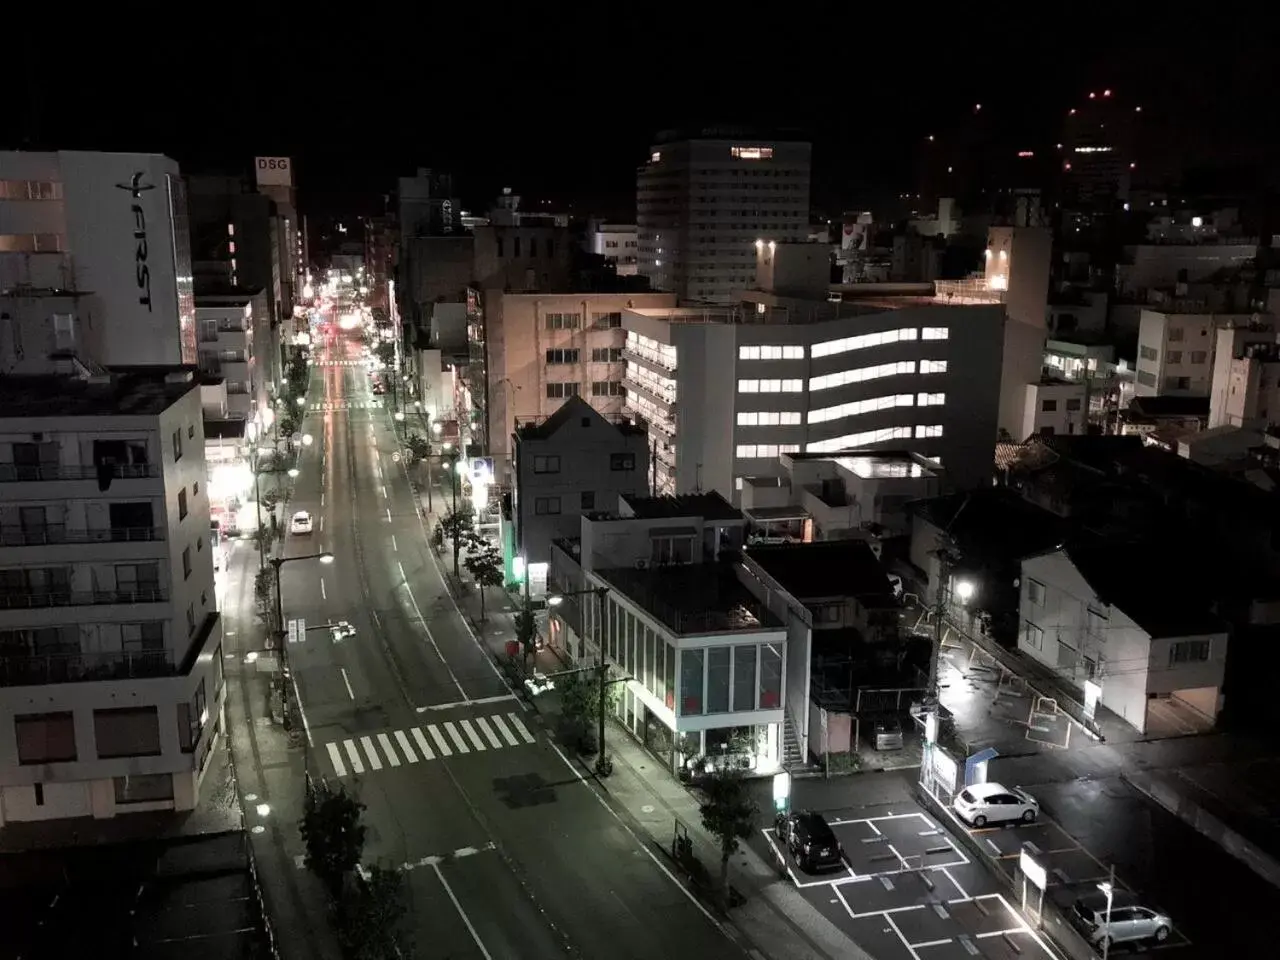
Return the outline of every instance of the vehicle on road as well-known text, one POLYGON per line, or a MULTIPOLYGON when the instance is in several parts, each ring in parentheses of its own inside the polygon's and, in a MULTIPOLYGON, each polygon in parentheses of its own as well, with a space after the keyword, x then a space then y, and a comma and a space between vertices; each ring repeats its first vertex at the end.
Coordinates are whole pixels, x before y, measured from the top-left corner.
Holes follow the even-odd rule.
POLYGON ((874 725, 874 748, 878 751, 889 751, 900 750, 904 748, 904 735, 902 723, 895 717, 878 719, 874 725))
POLYGON ((844 867, 843 849, 825 818, 819 812, 801 811, 779 818, 778 827, 779 836, 802 870, 808 873, 814 873, 822 869, 844 867))
POLYGON ((306 511, 299 511, 292 515, 290 523, 290 533, 294 535, 307 535, 312 533, 313 525, 313 520, 311 515, 306 511))
POLYGON ((1029 823, 1035 821, 1039 813, 1039 803, 1034 797, 1017 787, 1010 788, 998 783, 989 782, 966 787, 954 798, 953 809, 960 818, 976 827, 982 827, 990 823, 1024 822, 1029 823))
POLYGON ((1163 942, 1168 939, 1172 930, 1172 920, 1160 911, 1143 906, 1125 891, 1117 890, 1114 895, 1108 920, 1107 900, 1105 894, 1098 892, 1079 898, 1074 905, 1074 920, 1095 948, 1109 948, 1114 944, 1148 940, 1163 942))

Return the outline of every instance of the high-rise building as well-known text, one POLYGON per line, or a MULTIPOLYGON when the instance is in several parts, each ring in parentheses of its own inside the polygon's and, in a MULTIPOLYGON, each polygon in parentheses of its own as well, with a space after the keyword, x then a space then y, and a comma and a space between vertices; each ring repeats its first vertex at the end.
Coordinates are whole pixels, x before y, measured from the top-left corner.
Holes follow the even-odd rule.
POLYGON ((189 371, 160 371, 86 379, 53 376, 0 377, 0 741, 0 822, 92 816, 102 818, 129 811, 191 809, 221 724, 224 698, 220 620, 217 607, 199 386, 189 371))
POLYGON ((81 328, 84 338, 68 347, 73 355, 88 347, 91 358, 104 365, 159 364, 195 364, 197 349, 186 191, 176 162, 162 155, 62 151, 54 152, 0 152, 0 294, 31 298, 54 294, 75 298, 69 326, 81 328))
POLYGON ((808 231, 811 144, 804 142, 735 135, 732 131, 708 130, 697 138, 663 140, 652 146, 648 162, 639 168, 637 180, 638 273, 649 278, 653 290, 672 291, 683 301, 731 304, 738 292, 751 286, 755 279, 756 241, 797 242, 805 240, 808 231))

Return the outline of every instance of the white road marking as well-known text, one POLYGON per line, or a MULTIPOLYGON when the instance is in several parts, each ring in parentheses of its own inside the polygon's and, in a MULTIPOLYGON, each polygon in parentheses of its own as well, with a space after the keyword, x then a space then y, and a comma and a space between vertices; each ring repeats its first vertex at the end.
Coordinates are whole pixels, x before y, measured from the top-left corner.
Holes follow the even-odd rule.
POLYGON ((390 522, 392 521, 391 513, 389 507, 386 510, 387 521, 390 522))
MULTIPOLYGON (((471 703, 467 698, 466 692, 444 656, 431 631, 414 595, 401 562, 397 561, 397 567, 402 581, 418 622, 421 626, 427 638, 465 702, 471 703)), ((388 508, 388 520, 390 520, 390 512, 388 508)))
POLYGON ((481 698, 461 700, 442 704, 431 704, 417 707, 416 712, 421 713, 437 710, 443 710, 509 701, 518 699, 512 694, 505 694, 481 698))
POLYGON ((325 495, 322 491, 320 499, 320 505, 322 509, 325 504, 325 495))
POLYGON ((355 744, 353 740, 347 740, 342 743, 346 751, 353 770, 356 774, 360 774, 364 772, 364 766, 355 744))
POLYGON ((396 741, 399 745, 407 761, 412 764, 418 762, 418 758, 411 745, 406 735, 403 731, 397 730, 394 734, 396 741))
POLYGON ((324 579, 322 576, 320 579, 320 588, 322 596, 322 599, 327 600, 327 595, 325 587, 324 579))
POLYGON ((354 701, 355 697, 354 692, 345 668, 340 668, 341 674, 348 693, 350 698, 354 701))
POLYGON ((891 915, 885 913, 885 920, 910 954, 913 960, 919 960, 919 956, 894 921, 891 915))
POLYGON ((507 717, 520 735, 527 743, 532 744, 535 742, 535 738, 531 734, 521 720, 518 715, 512 713, 508 713, 507 717))
POLYGON ((377 740, 380 746, 381 745, 389 763, 393 767, 397 767, 402 764, 393 746, 389 737, 384 733, 378 733, 377 740))
POLYGON ((494 749, 502 749, 502 743, 487 723, 485 718, 481 717, 477 717, 474 721, 494 749))
POLYGON ((468 753, 469 749, 452 722, 445 722, 444 727, 457 748, 459 753, 468 753))
POLYGON ((371 738, 366 736, 360 738, 361 745, 363 746, 371 767, 375 771, 381 769, 383 765, 371 738))
POLYGON ((481 753, 486 749, 478 734, 476 733, 469 720, 463 719, 459 723, 476 750, 481 753))
POLYGON ((432 868, 446 893, 463 921, 477 947, 485 960, 492 960, 492 957, 477 934, 476 930, 444 876, 438 864, 432 864, 432 868))
POLYGON ((425 760, 434 760, 434 754, 421 729, 414 727, 411 731, 419 750, 422 754, 425 760))
POLYGON ((508 742, 510 746, 517 746, 518 742, 500 715, 493 715, 490 719, 508 742))
POLYGON ((382 497, 387 498, 387 493, 385 485, 384 484, 381 488, 382 497))
POLYGON ((327 744, 327 748, 331 762, 338 777, 345 777, 347 773, 346 767, 342 759, 337 743, 331 742, 327 744))
POLYGON ((319 523, 319 528, 322 532, 324 528, 324 522, 325 518, 321 516, 319 523))
POLYGON ((393 534, 391 538, 392 545, 393 547, 393 551, 398 552, 398 547, 395 535, 393 534))
POLYGON ((453 751, 438 729, 433 725, 428 725, 427 729, 438 748, 442 756, 450 756, 453 751))

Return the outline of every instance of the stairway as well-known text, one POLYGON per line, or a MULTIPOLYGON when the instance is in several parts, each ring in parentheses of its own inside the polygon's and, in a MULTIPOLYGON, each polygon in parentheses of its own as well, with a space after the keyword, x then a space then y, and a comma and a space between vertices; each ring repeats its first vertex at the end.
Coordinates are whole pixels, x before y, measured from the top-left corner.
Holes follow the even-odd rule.
POLYGON ((803 769, 809 766, 808 759, 802 751, 800 742, 789 715, 784 716, 783 735, 782 766, 786 770, 791 771, 803 769))

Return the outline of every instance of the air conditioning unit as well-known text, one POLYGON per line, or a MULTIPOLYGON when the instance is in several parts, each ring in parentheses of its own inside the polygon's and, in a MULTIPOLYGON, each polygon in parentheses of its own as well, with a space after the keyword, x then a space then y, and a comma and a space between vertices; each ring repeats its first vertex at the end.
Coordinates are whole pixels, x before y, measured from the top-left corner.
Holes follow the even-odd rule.
POLYGON ((638 570, 644 570, 648 569, 649 565, 649 561, 644 559, 640 559, 635 561, 635 568, 638 570))

